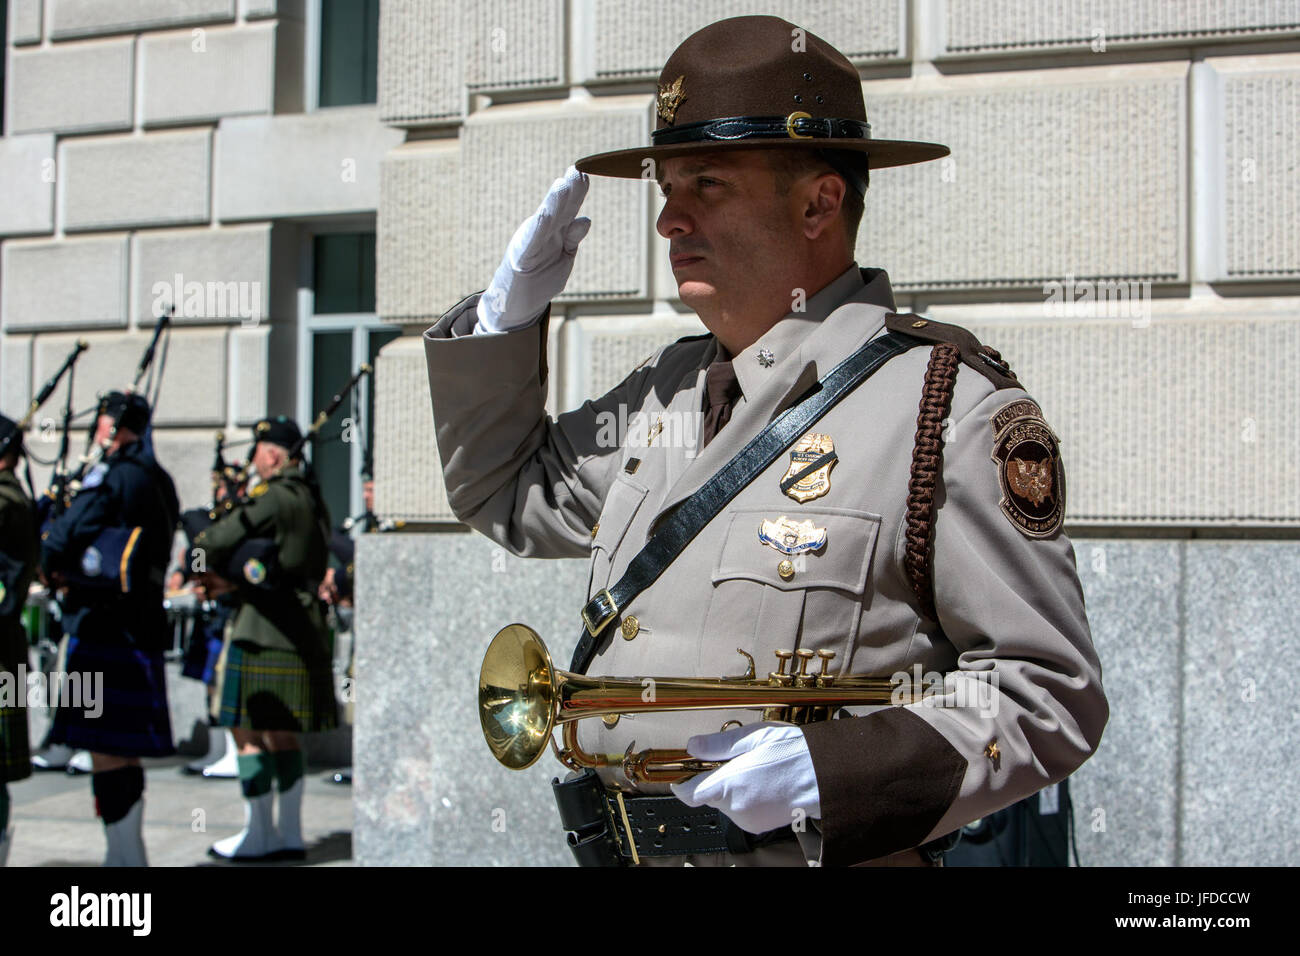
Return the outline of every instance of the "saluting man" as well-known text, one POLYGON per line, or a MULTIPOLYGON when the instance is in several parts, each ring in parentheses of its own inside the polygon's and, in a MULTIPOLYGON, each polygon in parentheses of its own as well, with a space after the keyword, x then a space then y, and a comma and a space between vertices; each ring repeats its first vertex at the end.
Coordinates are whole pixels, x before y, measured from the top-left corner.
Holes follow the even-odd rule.
POLYGON ((33 505, 16 476, 16 467, 23 450, 21 434, 13 420, 0 414, 0 674, 8 675, 17 698, 9 702, 0 699, 0 866, 5 866, 11 849, 10 802, 7 784, 30 776, 32 771, 25 703, 26 687, 18 683, 19 667, 28 661, 28 643, 21 617, 37 566, 39 547, 33 505))
POLYGON ((194 546, 202 552, 208 570, 201 578, 212 596, 238 589, 240 605, 228 630, 223 658, 219 665, 218 724, 232 729, 238 749, 239 778, 246 803, 246 825, 240 833, 215 843, 208 852, 216 857, 240 861, 306 858, 300 823, 305 763, 298 734, 333 729, 338 721, 325 617, 317 593, 327 565, 329 517, 320 496, 290 452, 302 437, 297 424, 283 415, 256 423, 249 498, 196 537, 194 546), (273 781, 279 792, 278 820, 274 812, 273 781))
POLYGON ((104 449, 102 460, 90 468, 66 510, 41 535, 42 576, 51 587, 61 590, 62 626, 68 637, 65 672, 83 675, 83 689, 89 675, 103 673, 103 713, 84 700, 56 709, 50 742, 92 752, 92 792, 107 836, 106 866, 147 866, 142 832, 144 775, 139 758, 168 756, 174 753, 167 699, 163 654, 171 639, 163 606, 163 582, 180 507, 172 478, 141 439, 149 426, 151 410, 142 395, 113 391, 100 400, 94 442, 104 449), (142 556, 143 565, 133 579, 114 589, 85 583, 121 560, 94 547, 104 531, 115 528, 141 529, 130 549, 142 556))
POLYGON ((487 292, 467 297, 424 334, 437 437, 451 505, 459 518, 524 557, 591 557, 587 641, 572 668, 600 674, 720 677, 740 671, 739 646, 770 667, 778 650, 823 657, 832 675, 896 675, 922 702, 868 705, 804 726, 759 720, 753 711, 652 712, 615 722, 581 721, 577 741, 588 754, 620 754, 627 748, 680 748, 724 766, 674 785, 629 783, 618 766, 599 768, 589 818, 564 807, 576 858, 592 865, 630 863, 935 865, 958 828, 1062 779, 1094 753, 1109 715, 1070 543, 1063 534, 1064 478, 1056 436, 1006 364, 962 329, 896 314, 888 275, 853 261, 869 174, 948 155, 943 145, 874 139, 868 126, 859 74, 831 44, 783 20, 758 16, 718 21, 684 40, 660 74, 652 145, 588 157, 555 183, 538 213, 518 230, 487 292), (636 179, 654 174, 665 198, 657 223, 680 293, 710 333, 661 348, 606 395, 553 420, 544 412, 548 302, 563 289, 589 221, 576 216, 593 174, 636 179), (721 490, 702 487, 787 410, 825 401, 830 372, 877 339, 901 349, 838 401, 751 480, 723 490, 735 496, 671 553, 628 567, 667 528, 691 528, 698 504, 721 490), (607 423, 625 419, 646 424, 610 442, 607 423))

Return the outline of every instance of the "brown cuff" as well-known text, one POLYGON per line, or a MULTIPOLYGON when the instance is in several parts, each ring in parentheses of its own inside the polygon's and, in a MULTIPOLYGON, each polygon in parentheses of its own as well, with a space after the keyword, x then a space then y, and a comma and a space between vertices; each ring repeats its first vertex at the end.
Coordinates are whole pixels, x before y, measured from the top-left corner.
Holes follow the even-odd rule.
POLYGON ((922 844, 956 798, 969 762, 924 720, 903 707, 892 707, 866 716, 811 723, 802 727, 812 757, 820 795, 823 866, 855 865, 922 844))

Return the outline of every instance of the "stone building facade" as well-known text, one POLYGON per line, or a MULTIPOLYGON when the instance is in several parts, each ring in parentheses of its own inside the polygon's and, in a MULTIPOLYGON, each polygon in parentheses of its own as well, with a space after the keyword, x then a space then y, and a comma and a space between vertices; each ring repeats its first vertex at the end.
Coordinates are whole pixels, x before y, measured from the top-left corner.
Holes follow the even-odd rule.
MULTIPOLYGON (((1016 367, 1060 436, 1071 486, 1067 513, 1113 712, 1100 752, 1071 779, 1078 853, 1083 864, 1281 863, 1297 836, 1294 708, 1275 673, 1300 647, 1289 588, 1300 579, 1300 230, 1300 0, 1107 0, 1075 5, 1016 0, 670 0, 649 6, 617 0, 381 0, 373 87, 342 106, 328 96, 331 0, 8 0, 4 137, 0 139, 0 409, 15 415, 80 334, 93 343, 78 377, 79 403, 122 378, 146 338, 158 281, 260 282, 259 319, 204 314, 176 320, 156 444, 192 502, 203 496, 213 430, 246 425, 268 409, 308 417, 327 371, 347 365, 320 335, 348 333, 354 363, 382 345, 373 390, 377 510, 405 529, 359 542, 355 851, 359 862, 566 862, 546 783, 558 764, 511 776, 492 762, 480 740, 474 698, 478 664, 491 633, 516 619, 533 624, 566 660, 587 575, 580 562, 520 562, 455 524, 443 495, 418 332, 463 296, 485 287, 513 230, 576 157, 649 141, 654 79, 675 44, 706 22, 743 13, 776 13, 829 40, 858 65, 874 136, 947 143, 947 160, 873 175, 857 249, 859 264, 888 269, 902 308, 971 327, 1016 367)), ((660 200, 650 184, 594 178, 584 211, 594 223, 551 322, 551 408, 557 413, 606 390, 659 345, 702 328, 680 301, 654 223, 660 200)), ((334 494, 355 508, 355 480, 334 494)), ((355 447, 333 462, 356 465, 355 447)))

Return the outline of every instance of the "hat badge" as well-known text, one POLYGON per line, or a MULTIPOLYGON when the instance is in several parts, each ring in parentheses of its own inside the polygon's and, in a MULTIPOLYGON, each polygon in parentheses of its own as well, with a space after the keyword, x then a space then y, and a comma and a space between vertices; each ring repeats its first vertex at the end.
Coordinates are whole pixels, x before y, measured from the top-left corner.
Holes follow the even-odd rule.
POLYGON ((672 84, 658 86, 657 111, 659 116, 668 124, 673 124, 676 111, 685 98, 684 85, 684 76, 679 76, 672 84))

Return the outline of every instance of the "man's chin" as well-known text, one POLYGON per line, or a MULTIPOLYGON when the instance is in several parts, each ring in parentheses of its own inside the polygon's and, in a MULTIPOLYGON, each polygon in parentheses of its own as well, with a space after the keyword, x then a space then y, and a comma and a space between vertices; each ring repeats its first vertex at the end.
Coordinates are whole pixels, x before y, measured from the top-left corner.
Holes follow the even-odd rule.
POLYGON ((710 283, 699 280, 688 279, 678 282, 679 299, 686 305, 697 311, 701 307, 717 298, 717 289, 710 283))

